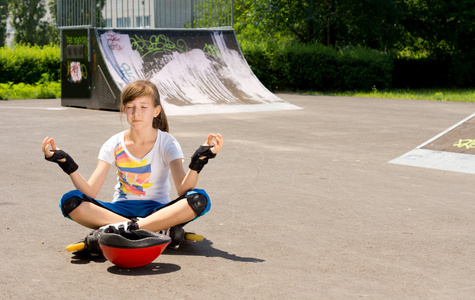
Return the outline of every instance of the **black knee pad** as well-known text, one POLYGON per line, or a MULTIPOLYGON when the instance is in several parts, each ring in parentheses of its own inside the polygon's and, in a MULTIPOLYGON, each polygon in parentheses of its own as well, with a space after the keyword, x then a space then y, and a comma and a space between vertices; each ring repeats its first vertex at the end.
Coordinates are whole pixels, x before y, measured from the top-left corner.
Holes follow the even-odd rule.
POLYGON ((195 194, 187 195, 186 198, 188 202, 188 203, 198 216, 200 216, 206 208, 208 203, 207 197, 205 195, 198 193, 193 193, 195 194))
POLYGON ((61 203, 61 209, 64 216, 66 217, 84 201, 84 199, 76 196, 71 196, 73 197, 68 198, 61 203))

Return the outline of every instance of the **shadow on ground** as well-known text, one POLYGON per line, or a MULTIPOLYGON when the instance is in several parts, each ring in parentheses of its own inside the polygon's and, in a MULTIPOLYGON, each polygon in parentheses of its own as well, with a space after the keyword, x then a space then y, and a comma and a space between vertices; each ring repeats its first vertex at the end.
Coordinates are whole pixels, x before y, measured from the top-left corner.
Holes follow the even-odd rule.
POLYGON ((125 268, 117 266, 112 266, 107 269, 108 272, 119 275, 135 276, 156 275, 165 274, 174 272, 178 271, 182 268, 176 264, 164 263, 157 263, 153 262, 142 267, 136 268, 125 268))
POLYGON ((257 258, 239 256, 235 254, 231 254, 225 251, 217 249, 212 247, 213 243, 207 239, 202 240, 204 241, 198 242, 184 242, 177 250, 171 249, 166 249, 162 255, 189 255, 209 257, 217 257, 238 262, 252 262, 256 263, 260 262, 264 262, 265 260, 257 258))

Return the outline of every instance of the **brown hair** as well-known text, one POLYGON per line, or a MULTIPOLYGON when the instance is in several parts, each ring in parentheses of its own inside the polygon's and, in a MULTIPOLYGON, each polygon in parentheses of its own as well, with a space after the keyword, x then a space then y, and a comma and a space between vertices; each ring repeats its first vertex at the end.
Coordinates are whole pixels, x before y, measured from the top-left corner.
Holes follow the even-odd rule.
MULTIPOLYGON (((141 97, 150 96, 152 99, 154 107, 161 106, 160 97, 159 92, 157 86, 148 80, 137 80, 127 84, 121 93, 121 105, 120 109, 122 113, 124 113, 123 109, 126 104, 136 99, 141 97)), ((162 105, 160 113, 153 121, 153 128, 158 129, 165 132, 169 132, 169 128, 167 118, 164 110, 162 105)))

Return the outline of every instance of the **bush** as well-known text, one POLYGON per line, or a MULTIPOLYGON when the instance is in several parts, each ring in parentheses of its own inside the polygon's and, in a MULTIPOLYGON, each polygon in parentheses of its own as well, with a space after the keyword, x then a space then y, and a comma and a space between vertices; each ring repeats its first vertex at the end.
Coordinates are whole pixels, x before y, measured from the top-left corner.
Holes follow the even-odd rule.
POLYGON ((381 89, 390 87, 391 81, 392 62, 389 56, 376 51, 363 48, 350 48, 340 51, 318 44, 305 45, 297 44, 286 46, 272 44, 243 42, 241 47, 249 65, 255 74, 267 88, 274 91, 278 90, 283 91, 315 90, 324 91, 347 90, 370 90, 375 87, 381 89))
POLYGON ((276 85, 275 84, 276 79, 274 74, 271 69, 271 63, 272 47, 263 43, 262 44, 252 43, 254 42, 243 41, 241 44, 241 48, 248 64, 253 71, 257 78, 267 87, 276 85))
POLYGON ((392 73, 392 59, 387 55, 371 49, 363 48, 348 48, 338 54, 338 83, 339 90, 368 90, 375 88, 380 89, 385 89, 391 87, 392 73))
POLYGON ((456 57, 442 56, 437 58, 431 57, 405 56, 394 57, 393 87, 398 88, 437 88, 460 87, 472 87, 475 83, 475 77, 473 74, 473 67, 475 64, 472 60, 468 59, 462 62, 460 58, 456 57))
POLYGON ((39 81, 43 76, 47 76, 52 81, 56 81, 60 80, 60 46, 42 46, 16 45, 12 48, 4 47, 0 48, 0 83, 8 83, 6 82, 33 84, 39 81))
POLYGON ((8 83, 0 83, 0 99, 3 100, 26 99, 38 99, 61 98, 61 84, 58 82, 51 82, 43 83, 39 82, 35 84, 23 84, 25 83, 14 84, 12 82, 8 83))
POLYGON ((283 78, 285 81, 281 86, 286 90, 332 90, 336 88, 337 68, 337 53, 332 49, 319 44, 309 45, 310 46, 294 45, 280 51, 281 60, 276 60, 275 64, 279 64, 285 61, 285 73, 283 78))

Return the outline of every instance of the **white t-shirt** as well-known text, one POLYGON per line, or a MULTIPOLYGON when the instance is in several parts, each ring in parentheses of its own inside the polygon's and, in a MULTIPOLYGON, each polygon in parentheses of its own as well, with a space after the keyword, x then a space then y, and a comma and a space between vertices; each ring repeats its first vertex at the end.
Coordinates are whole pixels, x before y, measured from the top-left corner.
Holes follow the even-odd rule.
POLYGON ((176 139, 168 133, 157 130, 157 139, 151 151, 141 159, 136 158, 128 152, 124 140, 124 131, 112 136, 109 140, 105 142, 100 151, 98 158, 110 164, 115 164, 118 169, 118 182, 115 189, 113 202, 123 200, 153 200, 165 204, 170 202, 169 194, 170 188, 169 178, 170 168, 170 162, 177 159, 184 159, 184 155, 180 146, 176 139))

